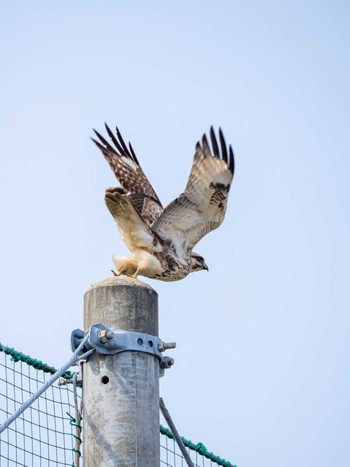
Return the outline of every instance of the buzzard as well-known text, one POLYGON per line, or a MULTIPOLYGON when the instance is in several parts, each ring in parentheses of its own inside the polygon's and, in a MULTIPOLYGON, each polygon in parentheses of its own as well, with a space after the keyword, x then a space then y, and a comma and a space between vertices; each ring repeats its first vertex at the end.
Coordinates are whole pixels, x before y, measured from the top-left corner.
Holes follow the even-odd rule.
POLYGON ((130 257, 113 257, 117 275, 125 274, 132 277, 139 275, 164 281, 174 281, 182 279, 190 273, 208 268, 202 256, 194 252, 193 248, 206 234, 220 226, 223 221, 227 205, 227 200, 234 172, 234 155, 231 145, 227 148, 222 131, 219 128, 218 141, 212 126, 210 130, 211 148, 205 133, 201 142, 197 142, 191 172, 184 192, 164 208, 141 167, 131 144, 126 145, 118 129, 115 135, 105 124, 111 143, 95 130, 94 131, 99 141, 92 139, 102 152, 122 187, 106 189, 105 201, 109 210, 116 222, 128 248, 132 253, 130 257))

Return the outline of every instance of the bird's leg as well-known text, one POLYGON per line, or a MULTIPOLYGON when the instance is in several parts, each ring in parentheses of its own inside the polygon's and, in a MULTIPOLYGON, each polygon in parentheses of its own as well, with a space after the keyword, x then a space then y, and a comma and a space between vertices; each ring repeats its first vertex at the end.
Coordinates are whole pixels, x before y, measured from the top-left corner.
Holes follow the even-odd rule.
POLYGON ((117 276, 117 273, 113 270, 110 271, 112 272, 114 276, 117 276))
POLYGON ((124 263, 117 271, 117 273, 115 275, 119 277, 120 276, 121 276, 124 271, 124 263))
POLYGON ((135 272, 135 273, 130 276, 132 278, 137 278, 137 275, 140 269, 140 266, 138 266, 135 272))

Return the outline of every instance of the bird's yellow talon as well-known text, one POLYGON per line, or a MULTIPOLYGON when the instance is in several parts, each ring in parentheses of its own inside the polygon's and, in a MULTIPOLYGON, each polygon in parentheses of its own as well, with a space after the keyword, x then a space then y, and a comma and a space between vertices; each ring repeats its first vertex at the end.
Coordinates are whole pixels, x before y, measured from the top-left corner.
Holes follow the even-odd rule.
POLYGON ((121 276, 124 271, 124 265, 122 265, 118 270, 116 274, 116 276, 119 276, 117 277, 121 276))

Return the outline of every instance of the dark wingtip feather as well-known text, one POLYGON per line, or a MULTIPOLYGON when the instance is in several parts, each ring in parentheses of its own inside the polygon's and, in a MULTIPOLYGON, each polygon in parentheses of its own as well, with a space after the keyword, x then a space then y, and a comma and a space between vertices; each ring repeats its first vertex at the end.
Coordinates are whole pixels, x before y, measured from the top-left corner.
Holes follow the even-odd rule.
POLYGON ((137 158, 133 148, 130 142, 129 141, 129 146, 132 157, 135 162, 139 165, 140 165, 137 158))
POLYGON ((100 146, 100 142, 99 144, 93 137, 89 138, 98 146, 100 146))
POLYGON ((93 130, 94 132, 98 138, 102 143, 103 144, 109 149, 113 150, 113 149, 110 144, 106 141, 104 137, 94 129, 93 130))
POLYGON ((106 148, 99 142, 93 138, 92 137, 90 138, 103 153, 106 151, 106 148))
POLYGON ((117 149, 120 153, 121 154, 123 153, 123 149, 115 137, 113 133, 110 129, 106 123, 105 122, 105 126, 108 134, 112 140, 117 149))
POLYGON ((93 133, 94 131, 95 135, 99 136, 99 133, 97 132, 98 131, 93 128, 93 133))
POLYGON ((131 156, 128 149, 120 132, 117 126, 116 129, 116 130, 119 141, 124 150, 126 154, 127 155, 131 157, 131 156))
POLYGON ((233 175, 234 175, 235 165, 234 157, 234 153, 231 144, 229 147, 229 168, 232 174, 233 175))
POLYGON ((211 153, 207 138, 205 134, 203 134, 202 139, 202 145, 204 154, 206 157, 210 157, 211 155, 211 153))
POLYGON ((219 128, 219 136, 221 148, 222 158, 226 163, 228 162, 227 151, 227 149, 225 141, 221 128, 219 128))
POLYGON ((113 141, 114 137, 114 136, 112 132, 106 123, 106 121, 104 124, 107 132, 108 134, 112 139, 113 141))
POLYGON ((215 157, 220 158, 220 156, 217 141, 214 130, 213 126, 211 126, 210 131, 210 135, 213 149, 214 155, 215 157))

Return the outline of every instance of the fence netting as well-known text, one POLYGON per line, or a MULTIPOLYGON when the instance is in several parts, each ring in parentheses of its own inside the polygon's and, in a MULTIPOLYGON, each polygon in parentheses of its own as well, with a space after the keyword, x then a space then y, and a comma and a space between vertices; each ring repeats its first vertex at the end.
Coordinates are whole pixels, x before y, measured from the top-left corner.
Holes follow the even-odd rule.
MULTIPOLYGON (((72 384, 68 382, 72 380, 73 373, 67 371, 63 379, 55 383, 40 397, 0 435, 0 467, 24 466, 29 467, 64 466, 75 466, 76 450, 76 443, 75 404, 72 384), (69 384, 62 384, 65 379, 69 384)), ((34 359, 0 343, 0 424, 4 422, 55 373, 56 369, 39 360, 34 359)), ((180 467, 186 467, 186 463, 169 429, 160 424, 160 442, 161 466, 180 467)), ((186 439, 182 438, 193 462, 196 467, 207 467, 220 465, 226 467, 235 467, 232 463, 208 451, 202 443, 194 443, 186 439)), ((81 398, 81 389, 77 387, 78 403, 81 398)), ((84 466, 83 458, 80 457, 79 466, 84 466)))

